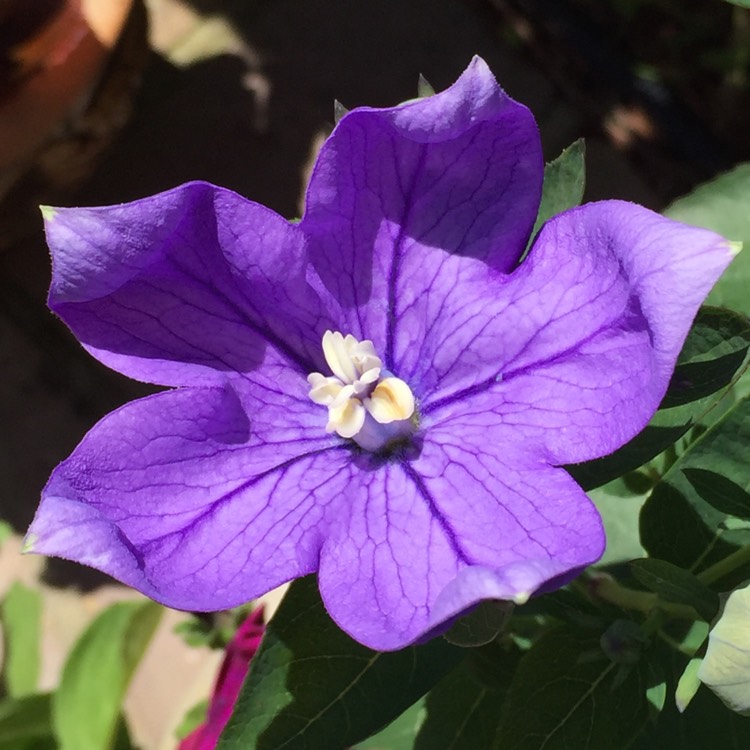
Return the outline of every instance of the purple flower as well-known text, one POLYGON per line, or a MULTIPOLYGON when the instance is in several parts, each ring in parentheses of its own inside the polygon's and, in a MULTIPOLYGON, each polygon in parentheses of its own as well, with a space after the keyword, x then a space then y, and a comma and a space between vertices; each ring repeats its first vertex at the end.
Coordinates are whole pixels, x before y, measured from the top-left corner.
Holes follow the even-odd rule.
POLYGON ((457 83, 441 94, 388 109, 358 108, 344 117, 322 149, 309 185, 305 215, 297 225, 224 189, 197 182, 124 206, 49 211, 46 226, 55 264, 49 304, 95 358, 134 378, 175 388, 123 406, 102 420, 53 473, 28 536, 32 550, 93 565, 171 607, 205 611, 235 607, 293 578, 317 571, 322 597, 334 621, 359 641, 375 649, 395 649, 413 642, 484 598, 525 601, 532 593, 562 585, 602 554, 604 539, 600 518, 584 493, 559 466, 608 455, 640 431, 658 406, 696 309, 733 255, 728 243, 713 233, 681 225, 634 205, 616 201, 591 204, 562 214, 545 224, 527 258, 519 263, 539 206, 543 165, 537 129, 529 110, 505 96, 482 60, 475 58, 457 83))

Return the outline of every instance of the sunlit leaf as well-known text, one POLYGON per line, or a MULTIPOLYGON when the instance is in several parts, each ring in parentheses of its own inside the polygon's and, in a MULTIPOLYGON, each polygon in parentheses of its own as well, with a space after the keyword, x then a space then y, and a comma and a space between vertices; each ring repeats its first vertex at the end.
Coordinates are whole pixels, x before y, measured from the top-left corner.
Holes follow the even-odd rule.
MULTIPOLYGON (((747 207, 750 194, 750 163, 745 163, 707 183, 701 185, 688 195, 676 201, 663 212, 669 217, 690 224, 710 229, 733 241, 745 243, 746 250, 740 253, 725 272, 707 299, 708 304, 722 306, 750 314, 750 251, 750 212, 747 207)), ((748 0, 735 0, 736 4, 748 5, 748 0)))
POLYGON ((2 615, 4 650, 3 669, 2 673, 4 683, 9 695, 16 697, 32 694, 36 691, 40 665, 40 626, 42 607, 42 602, 40 592, 27 587, 17 581, 8 591, 2 605, 2 615))
POLYGON ((9 538, 13 535, 13 527, 7 522, 1 519, 0 520, 0 546, 9 538))
POLYGON ((358 744, 352 750, 412 750, 416 736, 426 716, 425 700, 423 697, 409 708, 382 731, 358 744))
POLYGON ((552 217, 566 210, 579 205, 582 201, 585 187, 585 144, 583 139, 579 139, 568 147, 554 160, 545 166, 542 197, 538 215, 531 235, 533 239, 543 224, 552 217))
POLYGON ((682 453, 656 486, 641 510, 640 525, 642 543, 652 557, 660 558, 685 569, 702 569, 733 551, 737 547, 750 542, 750 529, 727 523, 727 515, 714 507, 701 496, 685 474, 685 470, 698 469, 715 473, 728 479, 746 492, 750 489, 750 463, 747 458, 747 447, 750 443, 750 400, 746 397, 739 401, 682 453))
POLYGON ((60 685, 53 697, 53 721, 61 750, 109 750, 122 742, 119 724, 122 702, 133 672, 152 636, 163 610, 157 603, 146 601, 131 601, 116 603, 102 612, 86 630, 75 645, 66 662, 60 685))

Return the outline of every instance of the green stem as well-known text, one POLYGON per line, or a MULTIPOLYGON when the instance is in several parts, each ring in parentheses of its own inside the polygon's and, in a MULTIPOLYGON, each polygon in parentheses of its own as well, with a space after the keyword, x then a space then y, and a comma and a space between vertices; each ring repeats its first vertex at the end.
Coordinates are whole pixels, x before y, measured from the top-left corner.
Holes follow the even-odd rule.
POLYGON ((661 626, 667 618, 667 615, 662 602, 662 606, 652 611, 641 625, 641 630, 647 635, 652 635, 660 630, 661 626))
POLYGON ((591 578, 589 592, 594 597, 615 605, 623 609, 636 610, 648 615, 657 604, 658 596, 653 593, 634 590, 623 586, 613 578, 607 575, 597 576, 591 578))
POLYGON ((661 623, 665 617, 675 619, 692 620, 701 619, 692 606, 661 600, 657 594, 627 588, 608 575, 601 575, 592 579, 589 591, 591 595, 615 605, 621 608, 639 611, 647 616, 647 622, 651 621, 661 623))
POLYGON ((744 565, 750 563, 750 545, 745 545, 700 573, 696 575, 703 583, 710 584, 728 575, 744 565))

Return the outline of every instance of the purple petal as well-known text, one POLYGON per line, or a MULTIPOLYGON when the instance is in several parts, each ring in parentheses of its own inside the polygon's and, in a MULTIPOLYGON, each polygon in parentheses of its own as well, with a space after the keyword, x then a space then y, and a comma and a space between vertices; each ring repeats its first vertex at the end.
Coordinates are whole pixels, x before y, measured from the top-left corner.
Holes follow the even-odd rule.
POLYGON ((321 554, 319 578, 324 602, 335 621, 356 639, 375 649, 388 650, 406 646, 484 598, 523 600, 552 580, 570 578, 579 570, 600 557, 605 543, 600 517, 586 496, 564 471, 546 466, 504 445, 502 451, 485 432, 435 429, 427 433, 420 456, 411 462, 386 464, 377 471, 362 471, 352 478, 345 511, 331 528, 321 554))
POLYGON ((328 509, 344 493, 350 453, 321 430, 317 410, 311 402, 273 395, 269 390, 250 398, 230 388, 190 388, 167 391, 126 405, 97 424, 69 458, 56 469, 43 493, 43 499, 27 538, 32 551, 64 557, 96 567, 167 605, 183 609, 214 610, 239 605, 283 582, 317 569, 319 549, 324 539, 328 509))
POLYGON ((677 357, 699 305, 733 256, 729 243, 713 233, 679 224, 635 205, 614 201, 587 205, 558 216, 544 227, 528 258, 511 276, 480 279, 474 284, 478 297, 473 299, 468 285, 457 286, 433 324, 433 373, 415 361, 398 372, 399 376, 438 385, 424 401, 421 412, 436 421, 452 417, 468 424, 505 425, 508 444, 522 441, 552 464, 580 462, 610 453, 638 433, 647 423, 663 397, 677 357))
POLYGON ((99 208, 53 209, 45 224, 54 264, 49 306, 62 317, 85 347, 105 364, 134 378, 166 385, 210 385, 222 382, 226 374, 252 372, 267 358, 267 349, 306 372, 320 365, 320 336, 329 323, 319 307, 320 301, 305 280, 307 261, 303 232, 268 209, 248 201, 231 192, 203 183, 193 183, 129 204, 99 208))
POLYGON ((450 253, 477 258, 507 272, 519 259, 535 219, 541 192, 543 164, 537 129, 530 111, 505 95, 482 60, 476 57, 458 81, 446 91, 431 97, 389 109, 360 108, 345 116, 323 147, 311 179, 307 195, 307 209, 300 227, 312 238, 311 258, 324 287, 342 308, 339 331, 371 339, 390 367, 398 318, 405 303, 400 297, 408 286, 410 296, 418 296, 450 253))

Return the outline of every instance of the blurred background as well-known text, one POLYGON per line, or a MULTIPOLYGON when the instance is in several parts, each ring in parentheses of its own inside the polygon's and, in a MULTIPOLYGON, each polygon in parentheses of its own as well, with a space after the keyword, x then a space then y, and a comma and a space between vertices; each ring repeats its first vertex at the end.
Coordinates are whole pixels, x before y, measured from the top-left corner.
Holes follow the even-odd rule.
MULTIPOLYGON (((14 579, 32 582, 45 590, 43 682, 53 686, 66 651, 86 622, 108 602, 128 594, 84 568, 18 556, 19 538, 31 519, 48 474, 103 414, 149 389, 99 367, 45 308, 50 266, 37 205, 100 205, 137 199, 195 178, 224 185, 291 218, 301 214, 306 176, 320 144, 333 126, 334 99, 349 108, 364 104, 383 107, 414 97, 420 73, 438 90, 453 82, 475 53, 484 57, 508 93, 528 105, 537 117, 548 161, 579 136, 587 141, 587 200, 621 197, 657 209, 750 155, 750 10, 715 0, 223 0, 0 0, 0 517, 14 530, 0 550, 0 597, 14 579)), ((209 689, 219 654, 187 648, 171 631, 176 615, 162 626, 129 694, 128 713, 135 739, 146 749, 174 746, 171 732, 181 713, 209 689)))

